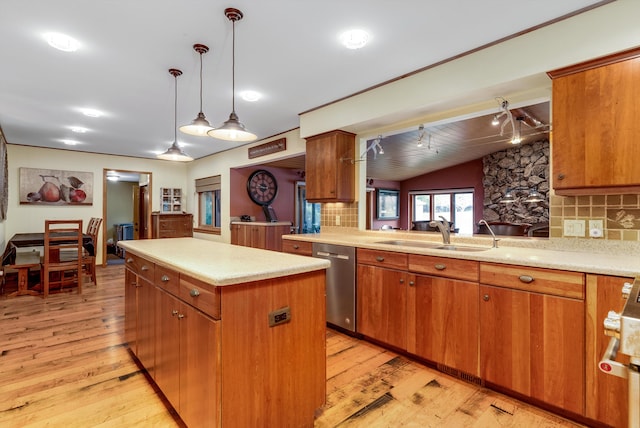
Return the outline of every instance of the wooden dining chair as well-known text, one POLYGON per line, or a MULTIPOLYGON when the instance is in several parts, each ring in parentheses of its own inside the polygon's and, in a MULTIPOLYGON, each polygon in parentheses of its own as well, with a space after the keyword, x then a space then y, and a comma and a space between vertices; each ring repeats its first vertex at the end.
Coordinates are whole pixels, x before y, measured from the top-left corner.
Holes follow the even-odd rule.
POLYGON ((44 247, 44 253, 42 267, 43 297, 47 297, 51 287, 57 287, 61 289, 65 286, 77 285, 78 293, 82 294, 83 271, 82 267, 83 263, 82 253, 83 249, 83 220, 45 220, 44 247))
POLYGON ((91 255, 87 249, 83 247, 83 267, 87 275, 95 285, 97 285, 96 272, 96 264, 98 245, 98 233, 102 222, 102 218, 98 218, 92 217, 88 222, 86 234, 91 236, 93 248, 93 255, 91 255))

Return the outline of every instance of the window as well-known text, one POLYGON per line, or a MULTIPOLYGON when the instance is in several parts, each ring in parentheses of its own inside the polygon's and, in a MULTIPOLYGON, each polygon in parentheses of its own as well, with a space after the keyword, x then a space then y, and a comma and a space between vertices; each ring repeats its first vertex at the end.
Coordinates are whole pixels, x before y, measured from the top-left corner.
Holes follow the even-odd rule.
POLYGON ((473 189, 457 189, 455 190, 429 191, 418 191, 410 192, 411 211, 412 215, 412 221, 440 220, 440 217, 444 217, 448 221, 454 223, 454 228, 458 229, 458 232, 464 234, 473 234, 474 228, 473 189))
POLYGON ((198 225, 195 231, 207 233, 220 234, 220 226, 221 218, 220 211, 221 207, 220 198, 220 176, 214 176, 195 180, 196 191, 198 195, 198 225))

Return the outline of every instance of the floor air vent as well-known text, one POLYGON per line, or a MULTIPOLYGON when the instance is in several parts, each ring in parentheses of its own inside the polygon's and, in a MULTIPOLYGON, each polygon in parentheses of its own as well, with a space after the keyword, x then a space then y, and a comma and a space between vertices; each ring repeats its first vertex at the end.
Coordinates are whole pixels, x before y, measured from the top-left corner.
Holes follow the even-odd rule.
POLYGON ((456 378, 480 386, 484 386, 482 379, 478 377, 461 371, 442 364, 437 364, 436 366, 437 370, 456 378))

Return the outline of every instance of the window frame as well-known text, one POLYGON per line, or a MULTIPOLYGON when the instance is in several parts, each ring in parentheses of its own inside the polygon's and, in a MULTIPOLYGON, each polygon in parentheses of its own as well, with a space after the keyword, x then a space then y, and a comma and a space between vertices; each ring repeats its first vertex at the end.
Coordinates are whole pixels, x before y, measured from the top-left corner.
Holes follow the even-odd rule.
POLYGON ((221 223, 221 215, 215 216, 221 207, 221 176, 219 175, 195 179, 196 194, 197 196, 198 216, 197 225, 194 229, 194 232, 204 233, 217 235, 221 235, 221 226, 215 226, 217 220, 221 223), (206 217, 204 211, 203 213, 201 198, 202 200, 203 193, 212 192, 212 197, 211 199, 212 225, 204 224, 202 223, 202 219, 206 217), (216 198, 216 193, 218 194, 218 198, 216 198), (216 200, 219 203, 216 205, 216 200))
MULTIPOLYGON (((456 189, 421 190, 409 191, 409 224, 411 225, 415 221, 421 221, 415 219, 415 196, 429 196, 430 220, 439 220, 438 214, 435 211, 434 195, 449 194, 449 205, 450 209, 449 214, 449 221, 453 223, 455 228, 460 227, 456 222, 457 212, 455 209, 455 195, 470 193, 472 200, 472 213, 475 209, 473 202, 475 199, 475 188, 460 188, 456 189)), ((475 222, 472 214, 472 222, 471 227, 475 228, 475 222)))

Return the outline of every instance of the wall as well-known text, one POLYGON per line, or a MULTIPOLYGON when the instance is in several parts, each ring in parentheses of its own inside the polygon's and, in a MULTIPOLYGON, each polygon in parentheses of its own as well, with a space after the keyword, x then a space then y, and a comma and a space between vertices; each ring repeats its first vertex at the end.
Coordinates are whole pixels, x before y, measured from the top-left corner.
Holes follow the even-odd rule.
MULTIPOLYGON (((180 163, 150 159, 133 158, 121 156, 104 155, 64 150, 46 149, 8 144, 9 172, 9 200, 6 220, 3 225, 5 242, 16 233, 43 231, 45 218, 58 219, 82 218, 85 223, 92 217, 104 218, 103 169, 109 169, 148 172, 152 174, 151 204, 154 211, 159 209, 160 187, 179 187, 186 188, 187 165, 180 163), (93 173, 94 200, 93 205, 81 206, 19 205, 19 167, 85 171, 93 173)), ((98 249, 98 264, 104 259, 102 248, 104 227, 101 228, 98 249)))
POLYGON ((103 224, 106 234, 106 239, 112 238, 115 242, 116 234, 114 224, 125 223, 133 223, 133 198, 134 186, 137 186, 137 183, 125 182, 109 182, 107 184, 107 213, 106 218, 103 224))

